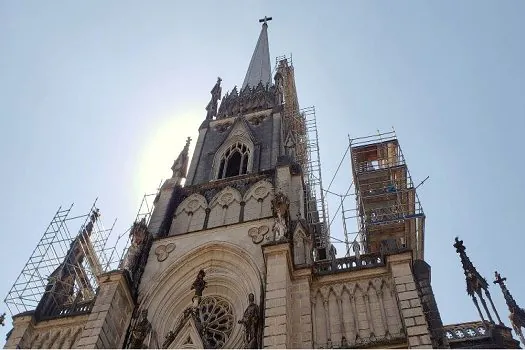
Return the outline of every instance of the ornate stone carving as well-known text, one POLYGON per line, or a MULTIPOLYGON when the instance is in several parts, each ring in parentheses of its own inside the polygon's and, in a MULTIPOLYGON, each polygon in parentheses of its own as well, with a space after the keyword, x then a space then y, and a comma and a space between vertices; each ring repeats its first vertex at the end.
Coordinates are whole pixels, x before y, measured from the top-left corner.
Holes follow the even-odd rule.
POLYGON ((195 294, 193 298, 194 306, 196 307, 199 303, 202 296, 203 291, 206 287, 206 281, 204 281, 204 276, 205 278, 206 274, 204 270, 200 270, 197 276, 197 277, 191 287, 192 290, 195 290, 195 294))
POLYGON ((288 219, 289 199, 281 192, 277 192, 272 202, 272 210, 275 218, 274 223, 272 230, 274 233, 274 237, 275 241, 279 241, 283 240, 287 238, 288 228, 288 219))
POLYGON ((148 348, 144 345, 144 341, 150 333, 152 328, 150 323, 147 318, 148 312, 149 310, 145 309, 140 312, 140 318, 131 331, 130 338, 129 348, 135 349, 148 348))
POLYGON ((217 82, 211 91, 212 96, 210 101, 206 108, 207 112, 206 120, 210 120, 214 118, 213 117, 217 115, 218 104, 218 100, 220 100, 221 99, 222 89, 220 85, 222 79, 218 76, 217 81, 217 82))
POLYGON ((506 278, 502 278, 500 274, 496 270, 494 284, 499 284, 504 296, 507 305, 510 312, 509 317, 512 326, 516 334, 519 336, 522 343, 525 343, 525 338, 521 328, 525 328, 525 309, 520 308, 508 289, 505 284, 506 278))
POLYGON ((257 338, 258 340, 259 320, 260 313, 259 313, 259 306, 255 304, 254 299, 254 294, 250 293, 248 297, 249 301, 249 304, 244 313, 242 319, 237 322, 244 325, 244 340, 243 344, 245 349, 257 349, 258 345, 257 338))
POLYGON ((258 199, 260 199, 265 198, 269 193, 269 189, 266 187, 268 186, 261 185, 255 189, 254 192, 254 197, 258 199))
POLYGON ((225 299, 215 296, 206 296, 201 301, 198 308, 198 321, 196 324, 205 348, 211 348, 215 349, 222 348, 228 340, 234 328, 234 323, 233 308, 225 299))
POLYGON ((215 125, 215 129, 217 132, 222 133, 228 130, 233 123, 229 121, 227 122, 222 122, 218 123, 215 125))
POLYGON ((225 118, 238 115, 244 113, 248 113, 266 109, 273 108, 276 104, 277 99, 275 86, 266 85, 266 86, 260 83, 255 87, 251 88, 247 85, 239 94, 236 86, 230 93, 228 93, 224 96, 217 115, 217 119, 225 118))
POLYGON ((189 154, 188 156, 189 149, 189 145, 191 141, 191 137, 188 137, 185 145, 183 149, 177 158, 174 162, 173 166, 171 168, 173 172, 172 178, 176 185, 180 185, 182 179, 186 177, 189 159, 189 154))
POLYGON ((161 262, 165 260, 169 257, 169 253, 173 251, 176 247, 175 243, 170 243, 166 245, 162 245, 158 246, 155 250, 155 253, 159 262, 161 262))
POLYGON ((220 196, 220 197, 218 201, 219 204, 223 206, 227 206, 231 204, 231 203, 234 199, 234 195, 230 192, 227 192, 220 196))
POLYGON ((222 348, 228 340, 233 330, 234 321, 233 310, 230 304, 225 300, 216 296, 206 296, 201 299, 198 304, 185 309, 179 319, 174 330, 168 332, 162 345, 162 348, 167 348, 171 345, 188 321, 192 319, 202 341, 204 348, 211 348, 213 349, 222 348))
POLYGON ((140 257, 144 245, 149 236, 148 233, 145 218, 144 218, 139 222, 135 222, 132 227, 130 231, 131 244, 129 248, 123 261, 122 267, 132 273, 139 267, 138 261, 140 257))
POLYGON ((260 125, 260 124, 266 117, 266 115, 255 115, 257 116, 253 116, 247 119, 250 124, 256 126, 260 125))
POLYGON ((258 244, 263 241, 263 240, 265 236, 269 231, 269 227, 265 225, 263 225, 259 227, 253 227, 248 230, 248 234, 252 239, 253 243, 258 244))

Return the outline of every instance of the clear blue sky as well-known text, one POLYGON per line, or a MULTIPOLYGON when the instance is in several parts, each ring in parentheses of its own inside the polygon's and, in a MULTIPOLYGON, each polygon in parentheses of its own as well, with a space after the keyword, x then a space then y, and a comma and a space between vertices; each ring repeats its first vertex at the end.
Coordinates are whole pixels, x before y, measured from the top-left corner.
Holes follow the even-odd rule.
MULTIPOLYGON (((465 291, 464 274, 452 244, 456 234, 464 239, 468 253, 480 272, 491 282, 495 268, 508 278, 508 285, 521 306, 525 306, 525 286, 522 282, 521 256, 525 242, 521 218, 524 214, 523 137, 525 130, 525 53, 523 37, 525 30, 525 2, 521 1, 304 1, 80 1, 37 1, 5 0, 0 2, 0 120, 3 199, 0 206, 3 239, 0 269, 0 296, 5 297, 58 207, 75 202, 76 213, 85 213, 96 196, 106 224, 119 217, 115 231, 124 232, 132 221, 143 193, 154 191, 160 180, 170 175, 170 167, 188 135, 195 138, 217 76, 223 78, 223 92, 241 84, 261 27, 257 20, 265 15, 275 18, 268 24, 271 58, 292 52, 301 107, 316 105, 325 183, 331 178, 346 147, 347 135, 362 136, 395 127, 415 182, 431 177, 420 189, 420 198, 427 215, 426 238, 426 259, 432 266, 432 282, 444 323, 478 320, 476 310, 465 291)), ((350 182, 350 164, 346 162, 332 189, 343 192, 350 182)), ((506 324, 508 312, 499 289, 491 285, 492 296, 506 324)), ((2 339, 10 324, 0 329, 2 339)), ((340 226, 331 232, 340 236, 340 226)))

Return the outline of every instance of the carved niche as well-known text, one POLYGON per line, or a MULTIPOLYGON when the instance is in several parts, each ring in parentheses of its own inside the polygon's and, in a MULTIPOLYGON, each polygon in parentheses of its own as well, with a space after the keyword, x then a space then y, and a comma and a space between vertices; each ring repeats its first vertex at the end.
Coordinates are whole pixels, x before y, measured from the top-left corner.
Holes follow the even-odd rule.
POLYGON ((272 201, 272 210, 274 218, 274 223, 272 229, 274 236, 274 241, 276 242, 283 241, 288 239, 289 219, 289 208, 290 202, 287 196, 281 192, 277 192, 272 201))
POLYGON ((299 223, 298 223, 293 235, 294 259, 294 263, 297 265, 310 265, 312 262, 312 255, 313 243, 311 239, 307 234, 303 226, 299 223))

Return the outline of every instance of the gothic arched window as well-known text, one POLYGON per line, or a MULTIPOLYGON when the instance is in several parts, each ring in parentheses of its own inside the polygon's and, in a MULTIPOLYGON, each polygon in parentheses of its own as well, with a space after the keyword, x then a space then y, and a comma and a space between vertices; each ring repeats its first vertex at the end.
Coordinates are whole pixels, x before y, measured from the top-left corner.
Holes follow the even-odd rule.
POLYGON ((247 173, 250 154, 250 148, 244 144, 240 142, 236 142, 227 149, 224 153, 220 160, 218 173, 217 178, 220 179, 229 177, 233 176, 242 175, 247 173))

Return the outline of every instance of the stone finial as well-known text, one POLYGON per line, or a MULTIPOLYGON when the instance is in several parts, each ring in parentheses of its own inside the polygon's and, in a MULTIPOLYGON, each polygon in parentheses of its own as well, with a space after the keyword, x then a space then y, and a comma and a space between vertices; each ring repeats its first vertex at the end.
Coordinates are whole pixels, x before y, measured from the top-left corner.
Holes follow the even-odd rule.
POLYGON ((501 326, 503 324, 492 300, 488 288, 488 283, 478 272, 467 255, 465 246, 463 245, 463 241, 456 236, 454 246, 456 248, 456 252, 459 254, 466 280, 467 292, 472 299, 482 320, 485 321, 483 314, 479 306, 477 298, 479 298, 490 322, 494 323, 492 316, 488 308, 484 297, 488 299, 495 314, 501 326), (484 291, 485 296, 483 294, 484 291))
POLYGON ((212 95, 211 99, 206 108, 207 112, 206 120, 211 120, 217 115, 218 105, 218 100, 220 100, 221 99, 222 89, 220 85, 222 80, 220 77, 217 77, 217 82, 211 91, 211 95, 212 95))
POLYGON ((1 326, 5 326, 5 319, 6 313, 2 313, 4 314, 0 315, 0 324, 1 326))
POLYGON ((182 179, 186 177, 189 159, 189 147, 191 140, 189 136, 183 149, 175 161, 171 168, 173 172, 172 179, 176 180, 175 181, 176 185, 180 185, 182 179))
POLYGON ((509 318, 512 326, 518 336, 519 336, 522 343, 525 344, 525 338, 522 331, 522 328, 525 328, 525 310, 519 307, 517 303, 507 288, 505 284, 506 278, 502 277, 496 270, 494 284, 499 284, 505 299, 507 305, 510 312, 509 318))
POLYGON ((456 252, 459 254, 466 278, 467 288, 467 294, 472 295, 477 291, 482 289, 487 290, 488 284, 486 280, 479 274, 467 255, 465 246, 463 245, 463 241, 456 237, 455 242, 453 246, 456 248, 456 252))

